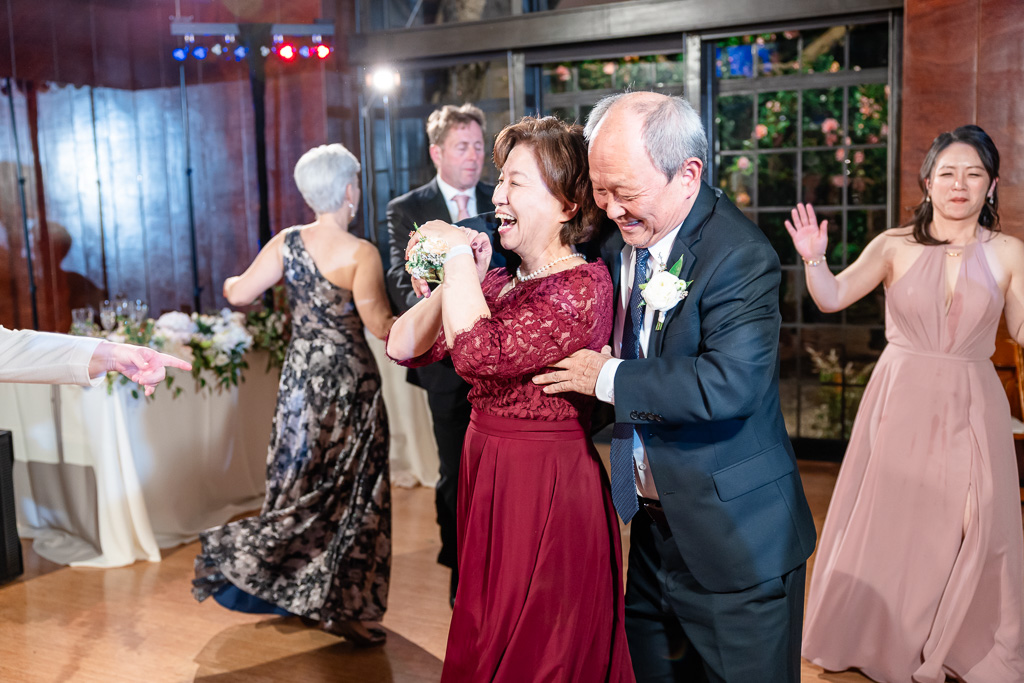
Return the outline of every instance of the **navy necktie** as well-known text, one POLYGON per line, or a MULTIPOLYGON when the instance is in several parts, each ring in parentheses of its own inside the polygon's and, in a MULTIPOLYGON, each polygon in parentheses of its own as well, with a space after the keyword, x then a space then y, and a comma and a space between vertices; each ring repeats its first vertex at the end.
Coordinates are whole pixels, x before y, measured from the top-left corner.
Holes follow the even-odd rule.
MULTIPOLYGON (((633 452, 635 428, 631 423, 616 423, 613 427, 610 461, 612 497, 614 506, 624 523, 628 523, 638 510, 638 504, 635 481, 633 452)), ((647 281, 646 273, 649 251, 644 248, 637 248, 635 252, 635 267, 632 288, 623 325, 620 357, 625 360, 639 359, 640 334, 645 312, 639 307, 642 300, 640 285, 647 281)))

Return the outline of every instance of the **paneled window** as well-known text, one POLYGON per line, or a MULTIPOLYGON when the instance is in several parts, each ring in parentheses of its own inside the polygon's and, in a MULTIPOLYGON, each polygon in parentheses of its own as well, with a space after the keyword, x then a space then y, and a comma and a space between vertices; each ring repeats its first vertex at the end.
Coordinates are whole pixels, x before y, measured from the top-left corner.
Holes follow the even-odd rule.
POLYGON ((849 433, 868 370, 884 344, 884 297, 880 288, 840 314, 821 314, 806 292, 802 265, 783 224, 796 202, 812 202, 820 218, 829 220, 828 264, 837 272, 853 261, 869 241, 890 225, 892 213, 889 162, 892 151, 890 112, 889 25, 885 23, 734 36, 714 43, 714 55, 713 180, 766 234, 782 259, 782 395, 787 424, 793 437, 846 439, 849 433))
POLYGON ((624 56, 615 58, 560 62, 544 64, 540 67, 541 79, 541 110, 544 115, 555 115, 564 120, 585 124, 586 118, 594 104, 603 97, 619 92, 627 88, 634 90, 649 90, 677 95, 683 94, 685 70, 684 54, 678 53, 624 56))

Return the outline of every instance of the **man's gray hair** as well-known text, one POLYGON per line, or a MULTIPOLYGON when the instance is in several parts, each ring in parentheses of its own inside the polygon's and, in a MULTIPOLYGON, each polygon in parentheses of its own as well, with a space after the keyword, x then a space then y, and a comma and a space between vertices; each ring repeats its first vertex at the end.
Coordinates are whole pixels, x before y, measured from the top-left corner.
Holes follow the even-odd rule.
POLYGON ((360 169, 360 165, 356 157, 341 144, 336 143, 312 148, 300 157, 294 169, 294 178, 297 186, 305 201, 317 215, 332 213, 340 209, 345 201, 345 187, 357 179, 360 169))
MULTIPOLYGON (((706 134, 699 115, 685 99, 675 96, 667 96, 661 101, 639 98, 635 101, 621 103, 644 118, 641 133, 645 150, 655 166, 670 180, 680 170, 687 159, 696 158, 700 160, 703 167, 707 167, 708 146, 706 134)), ((620 93, 602 98, 593 108, 588 117, 584 133, 587 143, 591 143, 604 117, 612 106, 622 98, 633 93, 620 93)))

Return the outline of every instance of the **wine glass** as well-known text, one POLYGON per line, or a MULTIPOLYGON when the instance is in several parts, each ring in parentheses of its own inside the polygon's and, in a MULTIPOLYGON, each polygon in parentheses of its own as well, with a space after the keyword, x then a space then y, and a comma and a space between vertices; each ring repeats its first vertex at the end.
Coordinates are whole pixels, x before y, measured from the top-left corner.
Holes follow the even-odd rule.
POLYGON ((100 310, 100 324, 105 332, 110 332, 115 327, 117 319, 117 309, 113 303, 109 300, 104 300, 101 305, 100 310))
POLYGON ((135 326, 140 327, 144 323, 148 316, 148 305, 142 299, 137 299, 129 304, 129 316, 135 326))

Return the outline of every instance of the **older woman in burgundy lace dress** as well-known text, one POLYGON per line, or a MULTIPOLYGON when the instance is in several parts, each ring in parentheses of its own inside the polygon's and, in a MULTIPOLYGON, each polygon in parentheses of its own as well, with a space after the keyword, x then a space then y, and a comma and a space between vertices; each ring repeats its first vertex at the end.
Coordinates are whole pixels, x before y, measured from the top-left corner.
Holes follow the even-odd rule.
POLYGON ((484 236, 436 221, 425 224, 417 235, 442 237, 450 246, 443 284, 397 321, 388 339, 388 355, 405 365, 424 365, 450 354, 458 373, 471 383, 472 422, 463 447, 458 508, 459 585, 451 623, 442 681, 633 681, 624 631, 620 539, 606 476, 588 434, 593 399, 576 395, 546 395, 530 378, 570 353, 585 348, 599 350, 609 339, 612 321, 612 282, 602 262, 588 263, 571 246, 584 240, 595 215, 582 130, 552 118, 524 119, 500 132, 493 154, 501 175, 493 196, 502 245, 523 259, 514 276, 500 268, 487 272, 491 247, 484 236))

